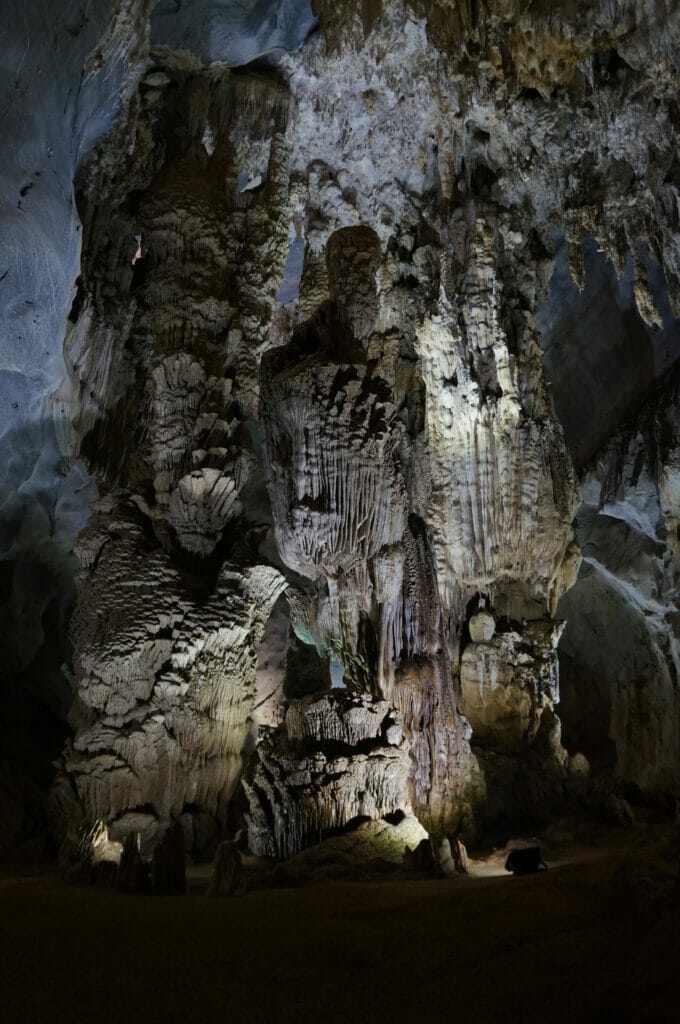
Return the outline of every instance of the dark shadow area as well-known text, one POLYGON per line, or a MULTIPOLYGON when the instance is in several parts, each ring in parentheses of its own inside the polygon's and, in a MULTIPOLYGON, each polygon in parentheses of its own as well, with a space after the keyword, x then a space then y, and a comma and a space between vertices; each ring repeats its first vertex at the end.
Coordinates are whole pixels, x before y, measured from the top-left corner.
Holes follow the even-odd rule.
POLYGON ((609 730, 612 712, 612 683, 600 673, 590 670, 587 665, 581 664, 564 652, 559 653, 561 699, 558 710, 563 729, 563 737, 569 748, 584 753, 594 773, 611 772, 616 763, 616 746, 609 736, 609 730))
POLYGON ((676 1012, 678 893, 666 847, 671 833, 644 829, 643 835, 622 834, 557 853, 540 841, 550 870, 525 877, 460 877, 450 880, 385 878, 263 890, 235 898, 124 896, 37 874, 2 878, 4 928, 0 932, 0 983, 3 993, 3 1020, 10 1024, 29 1021, 72 1022, 75 1014, 92 1024, 142 1016, 167 1022, 239 1020, 250 1024, 364 1021, 389 1024, 514 1022, 674 1024, 676 1012))
POLYGON ((612 264, 599 252, 593 238, 584 239, 585 288, 582 293, 571 278, 564 239, 559 237, 556 244, 556 261, 549 292, 537 319, 544 364, 558 418, 564 428, 568 445, 577 469, 581 469, 596 453, 624 420, 633 415, 648 395, 654 384, 680 357, 680 324, 671 317, 662 273, 650 271, 650 281, 658 308, 663 315, 664 329, 648 328, 641 319, 635 306, 633 261, 629 258, 624 276, 620 281, 612 264))

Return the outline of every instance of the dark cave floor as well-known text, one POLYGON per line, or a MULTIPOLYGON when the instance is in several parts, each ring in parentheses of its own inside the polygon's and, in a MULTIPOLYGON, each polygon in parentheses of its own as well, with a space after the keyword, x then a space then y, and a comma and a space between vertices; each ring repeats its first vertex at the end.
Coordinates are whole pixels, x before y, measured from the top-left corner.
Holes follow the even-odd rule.
POLYGON ((680 895, 677 828, 643 826, 560 851, 547 872, 523 878, 495 875, 490 861, 469 878, 324 882, 303 887, 256 891, 241 897, 212 899, 193 891, 188 897, 127 896, 65 881, 51 870, 3 868, 0 874, 0 1019, 4 1022, 201 1022, 376 1022, 533 1022, 673 1024, 680 1022, 680 895))

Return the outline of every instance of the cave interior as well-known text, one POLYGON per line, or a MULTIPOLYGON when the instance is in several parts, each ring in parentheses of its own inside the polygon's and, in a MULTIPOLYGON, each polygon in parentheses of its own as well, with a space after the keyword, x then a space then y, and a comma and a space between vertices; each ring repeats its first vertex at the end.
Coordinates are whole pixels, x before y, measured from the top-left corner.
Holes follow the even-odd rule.
POLYGON ((674 0, 59 0, 5 0, 0 63, 0 885, 7 924, 0 974, 6 1021, 106 1021, 137 1011, 173 1020, 330 1021, 570 1020, 675 1024, 680 924, 680 5, 674 0), (128 938, 125 954, 108 949, 102 921, 128 938), (512 864, 543 868, 516 880, 512 864))

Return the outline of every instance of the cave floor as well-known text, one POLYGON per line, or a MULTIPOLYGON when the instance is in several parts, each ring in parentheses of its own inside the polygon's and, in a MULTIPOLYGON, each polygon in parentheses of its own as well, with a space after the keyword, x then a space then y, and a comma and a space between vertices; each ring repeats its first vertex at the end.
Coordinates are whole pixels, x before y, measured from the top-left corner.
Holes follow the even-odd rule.
POLYGON ((370 1022, 541 1022, 672 1024, 680 1022, 680 900, 676 830, 645 827, 559 852, 547 872, 523 878, 495 875, 490 861, 469 878, 323 882, 299 888, 261 890, 236 898, 128 896, 69 883, 50 870, 3 868, 0 874, 0 1019, 4 1022, 115 1022, 138 1020, 172 1022, 370 1022))

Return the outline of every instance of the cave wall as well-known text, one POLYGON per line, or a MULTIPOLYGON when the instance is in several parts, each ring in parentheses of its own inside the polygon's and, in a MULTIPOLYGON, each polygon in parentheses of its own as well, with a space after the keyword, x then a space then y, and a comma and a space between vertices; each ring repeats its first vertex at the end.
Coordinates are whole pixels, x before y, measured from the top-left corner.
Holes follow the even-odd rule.
POLYGON ((577 515, 577 530, 583 553, 583 565, 575 586, 562 600, 559 610, 567 622, 560 655, 564 686, 563 716, 567 735, 573 736, 587 755, 627 783, 632 793, 676 794, 680 780, 677 757, 680 725, 678 555, 678 386, 676 370, 656 391, 632 421, 617 432, 585 474, 582 504, 577 515))
MULTIPOLYGON (((674 391, 662 392, 663 441, 651 446, 649 426, 617 436, 676 358, 673 314, 680 294, 677 154, 678 14, 641 0, 597 5, 397 3, 258 5, 117 3, 106 28, 86 13, 75 23, 68 3, 57 19, 74 66, 87 68, 76 100, 63 82, 48 94, 72 112, 46 119, 32 142, 53 160, 49 131, 71 140, 41 216, 19 217, 42 193, 38 175, 7 219, 12 274, 0 286, 26 306, 23 255, 34 247, 25 222, 52 233, 44 251, 58 253, 59 275, 33 258, 34 302, 51 323, 31 327, 31 345, 18 345, 32 310, 17 308, 5 341, 37 428, 8 427, 2 443, 15 452, 4 507, 17 523, 17 494, 34 509, 62 500, 66 513, 23 533, 32 559, 51 529, 65 591, 71 586, 71 549, 78 530, 77 608, 71 622, 71 728, 60 792, 76 825, 102 819, 119 841, 131 830, 153 839, 178 817, 193 836, 207 813, 217 829, 244 812, 258 850, 288 855, 327 830, 392 813, 414 813, 433 834, 453 834, 493 809, 513 813, 503 782, 520 762, 561 787, 577 765, 560 740, 559 639, 569 732, 595 763, 645 788, 677 786, 677 580, 674 391), (329 694, 331 658, 344 678, 329 694), (275 681, 262 669, 273 650, 275 681)), ((19 27, 7 74, 24 82, 19 27)), ((14 188, 29 166, 24 155, 5 180, 14 188)), ((33 643, 47 602, 33 601, 33 643)), ((17 544, 5 554, 14 581, 17 544)))
POLYGON ((89 504, 97 494, 94 476, 61 445, 59 415, 51 400, 64 372, 63 339, 80 266, 81 228, 74 200, 74 174, 84 155, 111 127, 135 84, 140 60, 147 49, 149 3, 60 3, 56 5, 10 2, 4 6, 0 52, 0 142, 0 434, 0 613, 3 623, 0 644, 0 769, 3 825, 0 847, 6 853, 45 828, 44 793, 67 733, 65 720, 73 695, 60 666, 71 657, 67 626, 75 601, 73 545, 89 516, 89 504))
POLYGON ((582 470, 582 503, 575 517, 575 529, 584 559, 575 585, 561 601, 558 613, 567 621, 559 649, 562 700, 560 710, 566 744, 586 753, 596 774, 612 773, 634 802, 652 796, 671 801, 678 786, 676 752, 678 748, 677 669, 678 606, 673 492, 676 452, 678 322, 671 314, 663 275, 650 263, 650 281, 658 322, 646 325, 635 304, 634 259, 629 255, 622 278, 590 239, 584 240, 585 287, 580 294, 569 273, 564 246, 560 245, 549 293, 538 317, 545 363, 556 408, 575 463, 582 470))

